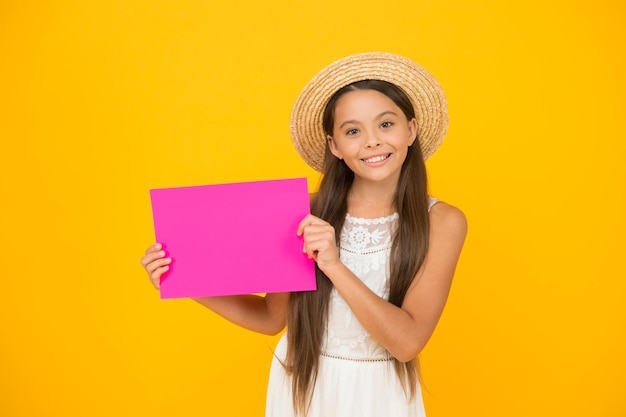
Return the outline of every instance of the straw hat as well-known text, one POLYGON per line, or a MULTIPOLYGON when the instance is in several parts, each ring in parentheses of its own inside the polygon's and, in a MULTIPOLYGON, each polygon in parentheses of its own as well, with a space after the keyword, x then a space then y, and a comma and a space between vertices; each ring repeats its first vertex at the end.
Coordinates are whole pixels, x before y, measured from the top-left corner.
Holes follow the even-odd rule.
POLYGON ((348 56, 329 65, 312 78, 299 95, 292 110, 290 126, 292 140, 297 151, 307 164, 321 173, 323 169, 326 135, 323 130, 322 119, 325 107, 334 93, 343 87, 354 82, 369 79, 386 81, 395 84, 405 92, 414 106, 418 129, 418 137, 424 159, 430 157, 442 142, 448 126, 447 104, 442 88, 434 77, 421 66, 402 56, 390 53, 371 52, 348 56))

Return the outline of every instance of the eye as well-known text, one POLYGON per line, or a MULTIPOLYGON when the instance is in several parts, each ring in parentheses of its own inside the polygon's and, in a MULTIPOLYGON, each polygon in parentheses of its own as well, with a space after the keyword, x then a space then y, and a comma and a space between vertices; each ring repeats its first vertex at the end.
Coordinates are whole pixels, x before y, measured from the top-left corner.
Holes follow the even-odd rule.
POLYGON ((393 124, 393 123, 389 121, 386 121, 380 124, 382 125, 379 125, 383 128, 387 128, 392 126, 393 124))
POLYGON ((353 129, 349 129, 346 133, 348 135, 354 135, 358 133, 359 132, 358 129, 354 128, 353 129))

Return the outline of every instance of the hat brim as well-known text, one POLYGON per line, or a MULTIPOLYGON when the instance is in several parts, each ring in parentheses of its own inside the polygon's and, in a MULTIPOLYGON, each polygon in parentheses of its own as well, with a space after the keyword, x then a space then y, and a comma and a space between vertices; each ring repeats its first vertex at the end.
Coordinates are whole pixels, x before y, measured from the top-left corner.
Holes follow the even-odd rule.
POLYGON ((338 90, 347 85, 361 80, 380 80, 392 83, 401 88, 406 93, 413 105, 418 127, 418 138, 424 159, 428 159, 436 150, 444 139, 449 122, 446 98, 438 81, 425 68, 402 56, 390 53, 371 52, 349 56, 334 62, 323 69, 312 78, 297 98, 292 111, 290 123, 291 138, 297 151, 307 164, 319 172, 323 172, 326 135, 323 128, 322 119, 325 108, 330 99, 338 90))

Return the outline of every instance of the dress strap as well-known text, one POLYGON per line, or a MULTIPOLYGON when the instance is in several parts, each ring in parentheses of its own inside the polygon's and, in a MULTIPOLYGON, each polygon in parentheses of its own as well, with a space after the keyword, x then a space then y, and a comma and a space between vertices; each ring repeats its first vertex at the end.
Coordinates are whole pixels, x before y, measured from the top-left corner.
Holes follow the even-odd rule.
POLYGON ((439 200, 433 197, 429 196, 429 202, 428 211, 430 211, 430 210, 439 200))

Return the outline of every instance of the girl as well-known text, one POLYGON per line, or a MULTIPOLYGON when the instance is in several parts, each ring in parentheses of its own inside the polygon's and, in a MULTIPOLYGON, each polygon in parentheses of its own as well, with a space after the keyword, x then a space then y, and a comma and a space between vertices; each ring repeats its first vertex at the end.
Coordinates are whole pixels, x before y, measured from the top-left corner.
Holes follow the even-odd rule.
MULTIPOLYGON (((448 121, 445 97, 437 81, 419 65, 401 56, 385 53, 367 53, 347 57, 326 67, 307 84, 295 103, 291 120, 292 139, 297 150, 309 165, 323 174, 318 193, 312 198, 311 213, 302 220, 296 232, 303 238, 303 251, 316 262, 317 291, 295 293, 201 298, 197 301, 234 323, 261 333, 276 334, 287 325, 287 331, 278 343, 270 372, 266 409, 267 417, 302 416, 380 416, 425 416, 418 378, 416 358, 432 334, 445 305, 466 232, 465 216, 458 209, 428 196, 424 159, 432 155, 445 136, 448 121)), ((142 263, 156 288, 171 261, 157 243, 148 249, 142 263)))

